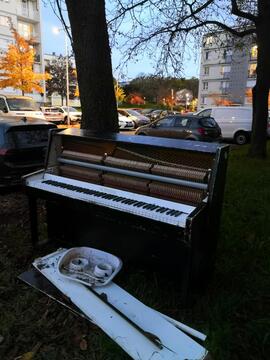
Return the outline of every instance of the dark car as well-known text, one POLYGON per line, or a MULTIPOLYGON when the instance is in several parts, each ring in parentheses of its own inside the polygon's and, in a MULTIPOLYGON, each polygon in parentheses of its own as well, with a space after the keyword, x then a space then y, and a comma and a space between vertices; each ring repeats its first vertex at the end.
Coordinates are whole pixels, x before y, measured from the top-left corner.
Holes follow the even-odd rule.
POLYGON ((186 115, 170 115, 148 125, 138 128, 135 133, 137 135, 144 135, 165 137, 191 140, 208 141, 210 142, 215 141, 221 141, 221 132, 220 128, 213 118, 209 117, 200 117, 192 115, 184 116, 186 115))
POLYGON ((29 173, 43 167, 45 158, 46 150, 48 142, 49 129, 57 129, 56 125, 43 120, 22 118, 14 117, 2 119, 0 118, 0 186, 15 185, 20 184, 22 175, 29 173))

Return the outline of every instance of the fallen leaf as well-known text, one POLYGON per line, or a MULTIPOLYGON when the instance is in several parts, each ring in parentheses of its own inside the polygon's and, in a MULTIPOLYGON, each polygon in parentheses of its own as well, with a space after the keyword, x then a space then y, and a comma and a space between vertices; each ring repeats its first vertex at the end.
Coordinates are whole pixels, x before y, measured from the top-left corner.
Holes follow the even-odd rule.
POLYGON ((31 351, 32 352, 28 352, 24 354, 21 356, 21 360, 32 360, 34 358, 35 354, 35 353, 31 351))

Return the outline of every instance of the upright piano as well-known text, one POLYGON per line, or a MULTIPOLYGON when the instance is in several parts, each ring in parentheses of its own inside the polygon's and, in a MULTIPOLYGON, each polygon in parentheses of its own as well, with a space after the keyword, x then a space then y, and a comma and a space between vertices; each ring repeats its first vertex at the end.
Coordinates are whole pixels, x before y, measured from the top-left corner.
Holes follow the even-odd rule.
POLYGON ((48 238, 66 245, 90 246, 105 250, 121 257, 125 265, 129 263, 147 265, 151 269, 173 274, 184 291, 207 281, 213 267, 217 242, 225 180, 229 145, 143 136, 125 135, 113 133, 99 134, 86 130, 68 129, 60 132, 53 131, 50 137, 45 169, 28 175, 24 177, 25 188, 29 198, 32 241, 38 241, 38 226, 37 199, 41 198, 46 200, 48 238))

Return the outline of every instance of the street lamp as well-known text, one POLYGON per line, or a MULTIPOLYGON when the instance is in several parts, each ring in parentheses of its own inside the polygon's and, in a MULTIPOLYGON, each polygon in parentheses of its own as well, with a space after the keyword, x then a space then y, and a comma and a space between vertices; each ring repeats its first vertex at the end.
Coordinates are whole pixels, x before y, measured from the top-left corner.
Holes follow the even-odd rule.
POLYGON ((186 104, 185 109, 187 113, 187 107, 189 104, 189 94, 187 93, 185 94, 186 100, 186 104))
POLYGON ((171 89, 171 111, 173 111, 173 107, 174 97, 174 89, 171 89))
POLYGON ((70 118, 69 99, 69 63, 68 44, 68 40, 67 35, 65 29, 56 27, 53 27, 53 33, 57 35, 61 32, 59 31, 64 31, 65 39, 65 49, 66 67, 66 97, 67 115, 67 125, 70 126, 70 118))

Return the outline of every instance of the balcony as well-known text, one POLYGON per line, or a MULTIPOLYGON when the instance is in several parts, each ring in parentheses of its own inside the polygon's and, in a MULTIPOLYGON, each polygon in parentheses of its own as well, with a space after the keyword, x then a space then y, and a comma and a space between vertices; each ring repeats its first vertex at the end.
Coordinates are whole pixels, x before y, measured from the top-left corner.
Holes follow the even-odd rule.
POLYGON ((28 4, 26 1, 25 3, 21 3, 24 5, 16 7, 16 12, 17 16, 22 18, 30 20, 34 22, 38 22, 40 21, 40 17, 39 12, 34 4, 34 2, 28 4))

